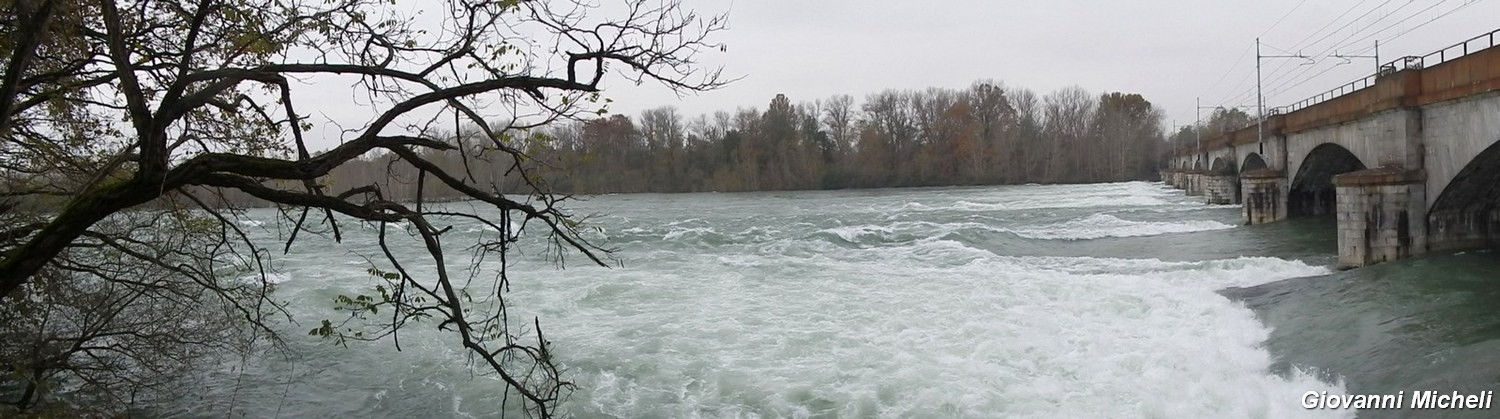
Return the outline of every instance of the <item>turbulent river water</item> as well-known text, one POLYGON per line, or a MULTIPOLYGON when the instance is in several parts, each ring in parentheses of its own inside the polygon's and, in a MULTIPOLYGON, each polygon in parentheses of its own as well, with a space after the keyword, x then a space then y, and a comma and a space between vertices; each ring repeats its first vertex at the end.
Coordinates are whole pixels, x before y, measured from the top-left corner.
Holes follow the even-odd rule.
MULTIPOLYGON (((1296 220, 1260 226, 1241 226, 1238 206, 1209 206, 1155 182, 1113 184, 899 189, 815 192, 598 196, 572 205, 574 212, 601 214, 589 221, 624 266, 607 269, 583 265, 575 256, 563 271, 533 250, 512 267, 512 300, 519 314, 538 317, 576 390, 561 407, 570 417, 1349 417, 1354 411, 1304 411, 1299 403, 1304 392, 1373 393, 1418 390, 1493 390, 1500 379, 1500 263, 1488 252, 1437 256, 1342 272, 1333 271, 1335 236, 1330 220, 1296 220)), ((350 343, 348 349, 305 334, 320 319, 337 318, 332 297, 367 290, 374 284, 362 255, 378 255, 368 228, 339 244, 309 238, 277 260, 278 299, 289 302, 296 323, 281 321, 291 353, 235 358, 188 397, 154 413, 179 417, 495 417, 501 383, 473 371, 448 334, 414 329, 403 336, 403 352, 386 343, 350 343)), ((270 212, 252 213, 246 224, 268 244, 279 237, 270 212)), ((461 248, 464 235, 486 234, 479 226, 459 224, 447 239, 461 248)))

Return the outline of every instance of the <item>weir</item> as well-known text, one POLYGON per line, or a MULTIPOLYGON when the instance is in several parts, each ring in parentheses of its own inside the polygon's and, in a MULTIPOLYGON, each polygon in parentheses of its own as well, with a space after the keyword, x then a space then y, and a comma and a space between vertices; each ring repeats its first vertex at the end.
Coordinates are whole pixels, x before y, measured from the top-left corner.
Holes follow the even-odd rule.
POLYGON ((1300 216, 1332 216, 1338 219, 1339 266, 1356 267, 1424 254, 1431 251, 1500 247, 1500 122, 1500 48, 1495 48, 1500 29, 1424 56, 1403 57, 1380 67, 1380 72, 1292 105, 1275 109, 1259 123, 1208 140, 1173 154, 1162 173, 1163 181, 1211 204, 1242 203, 1245 224, 1263 224, 1300 216), (1203 161, 1211 158, 1214 163, 1205 171, 1203 161))

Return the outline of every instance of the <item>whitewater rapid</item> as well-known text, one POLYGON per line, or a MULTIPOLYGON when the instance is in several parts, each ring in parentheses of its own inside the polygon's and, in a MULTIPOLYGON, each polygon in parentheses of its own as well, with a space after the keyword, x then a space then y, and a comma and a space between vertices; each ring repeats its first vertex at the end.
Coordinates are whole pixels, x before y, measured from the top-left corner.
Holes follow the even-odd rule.
MULTIPOLYGON (((1344 412, 1306 412, 1297 402, 1306 391, 1342 392, 1343 383, 1322 381, 1294 367, 1289 374, 1272 374, 1273 355, 1262 346, 1270 331, 1249 309, 1218 294, 1219 290, 1329 273, 1326 266, 1295 259, 1225 253, 1199 257, 1152 250, 1217 234, 1238 241, 1232 208, 1207 207, 1158 184, 1134 182, 1118 184, 744 194, 628 195, 598 197, 581 204, 598 213, 596 239, 616 249, 623 266, 610 269, 574 266, 560 272, 538 255, 531 255, 511 267, 516 316, 538 316, 576 389, 564 405, 565 414, 578 417, 1338 417, 1344 412)), ((250 391, 251 402, 184 412, 187 417, 230 409, 257 417, 257 403, 274 403, 300 417, 325 415, 495 417, 499 383, 469 374, 462 355, 437 332, 419 331, 427 341, 416 351, 393 352, 376 345, 341 351, 309 338, 295 342, 314 355, 298 363, 263 360, 265 391, 250 391), (342 395, 367 395, 347 404, 315 396, 334 387, 342 395), (304 394, 288 406, 286 393, 304 394)), ((287 258, 280 292, 302 307, 358 286, 361 266, 318 263, 342 255, 333 249, 309 249, 287 258)), ((327 313, 308 309, 295 314, 308 320, 327 313)), ((462 235, 497 234, 467 226, 462 235)))

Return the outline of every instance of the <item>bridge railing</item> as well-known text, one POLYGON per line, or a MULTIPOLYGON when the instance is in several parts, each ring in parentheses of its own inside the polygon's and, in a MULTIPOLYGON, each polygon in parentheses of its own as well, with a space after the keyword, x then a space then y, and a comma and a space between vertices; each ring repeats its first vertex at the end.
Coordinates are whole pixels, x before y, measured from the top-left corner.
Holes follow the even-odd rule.
POLYGON ((1474 52, 1490 48, 1496 45, 1497 34, 1500 34, 1500 29, 1480 35, 1465 41, 1419 57, 1418 68, 1427 68, 1441 64, 1448 61, 1462 57, 1474 52))
POLYGON ((1294 112, 1372 86, 1381 77, 1405 70, 1429 68, 1470 54, 1496 46, 1496 40, 1500 38, 1500 28, 1422 56, 1405 56, 1382 65, 1376 73, 1348 83, 1295 103, 1270 109, 1269 114, 1273 115, 1294 112))

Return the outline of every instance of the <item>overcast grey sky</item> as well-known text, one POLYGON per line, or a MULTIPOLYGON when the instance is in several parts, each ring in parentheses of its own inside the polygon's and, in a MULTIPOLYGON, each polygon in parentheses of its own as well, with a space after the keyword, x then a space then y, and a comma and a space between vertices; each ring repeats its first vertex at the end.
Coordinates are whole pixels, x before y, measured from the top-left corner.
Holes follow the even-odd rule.
POLYGON ((1195 98, 1202 97, 1203 105, 1254 105, 1254 39, 1261 35, 1265 54, 1318 56, 1315 64, 1302 65, 1306 60, 1267 59, 1263 61, 1267 108, 1294 102, 1374 72, 1374 60, 1326 58, 1334 51, 1366 54, 1378 39, 1383 62, 1404 55, 1419 55, 1500 28, 1500 0, 1317 0, 1210 1, 1198 0, 1087 1, 770 1, 684 0, 684 5, 704 13, 729 12, 730 28, 717 39, 727 44, 727 51, 705 54, 704 60, 744 79, 725 88, 680 99, 663 88, 616 82, 605 90, 617 102, 612 111, 633 116, 650 106, 675 105, 687 116, 751 106, 763 109, 776 93, 785 93, 796 103, 843 93, 862 99, 866 94, 889 88, 964 87, 978 79, 989 78, 1044 93, 1074 84, 1095 92, 1116 91, 1140 93, 1167 112, 1169 123, 1189 124, 1195 117, 1195 98))
MULTIPOLYGON (((1313 60, 1266 58, 1263 78, 1268 108, 1292 103, 1373 73, 1375 61, 1365 58, 1346 60, 1327 57, 1334 52, 1365 56, 1379 39, 1382 62, 1406 55, 1421 55, 1500 28, 1500 0, 1274 0, 1248 1, 1194 0, 1088 1, 886 1, 682 0, 684 6, 705 14, 728 13, 730 27, 712 40, 726 44, 726 51, 704 51, 699 57, 706 67, 722 66, 726 75, 744 77, 724 88, 680 98, 662 86, 650 83, 638 86, 613 74, 604 81, 604 95, 615 100, 610 112, 636 116, 644 109, 671 104, 687 117, 744 107, 763 109, 777 93, 786 93, 796 104, 848 93, 860 103, 868 94, 887 89, 962 88, 984 78, 1045 93, 1076 84, 1097 94, 1114 91, 1141 94, 1167 113, 1163 125, 1192 123, 1197 113, 1195 99, 1201 97, 1203 106, 1244 106, 1252 115, 1255 102, 1255 38, 1261 36, 1266 55, 1307 55, 1313 60)), ((350 90, 353 77, 318 76, 303 78, 293 95, 314 124, 312 148, 325 150, 350 136, 339 129, 365 126, 379 111, 350 90)), ((431 3, 405 2, 415 12, 431 3)), ((495 115, 506 111, 481 105, 481 111, 495 115)), ((408 119, 419 120, 431 115, 420 111, 408 119)), ((597 0, 609 6, 624 0, 597 0)))

